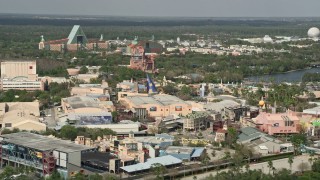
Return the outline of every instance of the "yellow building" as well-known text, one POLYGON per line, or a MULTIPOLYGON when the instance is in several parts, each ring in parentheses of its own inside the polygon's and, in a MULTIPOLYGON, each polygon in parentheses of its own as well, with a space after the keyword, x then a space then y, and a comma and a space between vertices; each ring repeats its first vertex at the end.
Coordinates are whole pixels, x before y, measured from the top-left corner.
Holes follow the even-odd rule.
POLYGON ((47 126, 43 123, 39 122, 39 118, 40 114, 39 109, 39 103, 37 102, 12 102, 10 103, 0 103, 0 128, 4 128, 9 129, 17 128, 21 130, 34 131, 45 131, 47 126))

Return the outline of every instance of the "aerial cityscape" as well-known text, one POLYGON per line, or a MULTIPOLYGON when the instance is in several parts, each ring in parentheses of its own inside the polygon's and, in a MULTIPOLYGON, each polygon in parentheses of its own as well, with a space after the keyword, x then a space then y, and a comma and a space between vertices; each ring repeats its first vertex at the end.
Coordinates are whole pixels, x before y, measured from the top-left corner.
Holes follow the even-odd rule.
POLYGON ((34 180, 38 179, 55 180, 133 180, 175 179, 188 180, 231 180, 235 178, 246 180, 316 180, 320 179, 320 16, 318 9, 320 2, 313 0, 307 3, 293 0, 262 0, 258 2, 251 0, 226 1, 206 0, 200 1, 184 0, 169 1, 135 0, 90 2, 82 0, 54 1, 32 0, 25 1, 11 0, 0 3, 0 63, 1 67, 0 92, 0 179, 34 180))

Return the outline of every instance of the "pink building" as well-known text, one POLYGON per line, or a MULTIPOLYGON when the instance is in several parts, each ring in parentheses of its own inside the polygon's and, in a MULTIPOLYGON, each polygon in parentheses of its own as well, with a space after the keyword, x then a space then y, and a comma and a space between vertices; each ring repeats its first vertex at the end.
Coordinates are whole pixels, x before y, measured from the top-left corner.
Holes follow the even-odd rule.
POLYGON ((300 121, 298 117, 292 112, 290 111, 286 113, 279 113, 275 114, 262 112, 255 118, 255 120, 257 127, 258 128, 262 131, 271 135, 290 134, 299 133, 299 123, 300 121))

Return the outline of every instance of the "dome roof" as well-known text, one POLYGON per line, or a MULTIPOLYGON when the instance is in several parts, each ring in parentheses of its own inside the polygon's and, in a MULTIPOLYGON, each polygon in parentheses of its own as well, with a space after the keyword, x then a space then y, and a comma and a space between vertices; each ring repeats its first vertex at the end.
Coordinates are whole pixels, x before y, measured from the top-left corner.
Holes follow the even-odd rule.
POLYGON ((320 32, 320 31, 317 27, 313 27, 309 29, 308 32, 308 37, 313 38, 317 38, 319 36, 320 32))
POLYGON ((272 43, 273 42, 272 38, 268 35, 265 35, 263 39, 264 42, 267 43, 272 43))
POLYGON ((265 102, 262 100, 260 101, 259 102, 259 106, 264 106, 265 102))

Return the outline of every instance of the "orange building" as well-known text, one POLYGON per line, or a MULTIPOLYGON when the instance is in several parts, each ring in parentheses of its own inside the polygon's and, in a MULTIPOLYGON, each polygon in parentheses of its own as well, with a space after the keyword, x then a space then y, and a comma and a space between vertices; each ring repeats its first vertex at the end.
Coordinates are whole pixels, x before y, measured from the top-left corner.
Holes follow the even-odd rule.
POLYGON ((93 50, 93 51, 106 49, 109 47, 108 42, 103 40, 103 35, 101 35, 100 39, 87 39, 87 38, 82 29, 79 25, 74 25, 68 37, 63 39, 49 41, 45 41, 43 36, 41 36, 41 40, 39 43, 39 49, 41 50, 43 49, 53 51, 63 52, 68 51, 89 50, 93 50))
POLYGON ((138 42, 137 38, 137 36, 129 46, 131 54, 131 56, 129 68, 133 69, 142 70, 142 71, 152 73, 156 73, 157 71, 155 68, 155 58, 157 54, 161 53, 162 49, 162 47, 158 45, 158 44, 151 41, 144 41, 138 42))

